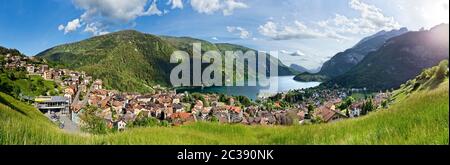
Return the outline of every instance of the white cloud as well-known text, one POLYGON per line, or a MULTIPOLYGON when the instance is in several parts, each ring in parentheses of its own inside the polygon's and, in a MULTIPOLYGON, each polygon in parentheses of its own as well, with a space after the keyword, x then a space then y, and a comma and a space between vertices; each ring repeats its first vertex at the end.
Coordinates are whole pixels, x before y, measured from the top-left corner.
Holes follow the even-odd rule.
POLYGON ((79 19, 75 19, 73 20, 69 22, 68 22, 66 26, 62 25, 59 25, 58 30, 62 31, 63 30, 64 30, 64 34, 66 34, 74 31, 81 27, 80 21, 79 19))
MULTIPOLYGON (((58 26, 58 30, 62 31, 63 29, 65 34, 75 31, 84 25, 84 32, 88 32, 94 35, 98 35, 106 33, 112 27, 119 25, 135 25, 134 20, 139 17, 156 15, 160 16, 168 13, 171 11, 167 9, 160 10, 157 5, 158 1, 156 0, 71 0, 77 9, 83 10, 83 14, 77 19, 70 22, 71 26, 63 26, 65 25, 58 26)), ((222 11, 224 16, 232 15, 235 10, 249 7, 246 4, 237 0, 190 0, 190 3, 194 11, 205 14, 212 14, 218 11, 222 11)), ((183 0, 168 0, 166 5, 171 5, 171 9, 184 8, 183 0)))
POLYGON ((335 33, 363 34, 371 33, 382 30, 389 30, 394 29, 400 27, 399 23, 392 17, 385 16, 380 9, 375 6, 367 4, 358 0, 350 0, 349 4, 350 8, 351 8, 359 12, 359 17, 353 18, 349 18, 340 14, 336 14, 334 18, 323 21, 320 21, 317 23, 320 27, 327 28, 328 31, 332 31, 335 33))
POLYGON ((169 13, 171 11, 164 9, 163 13, 164 15, 169 13))
POLYGON ((80 27, 84 26, 84 32, 88 32, 94 35, 99 35, 107 33, 107 29, 112 25, 127 24, 133 21, 138 17, 142 16, 159 15, 163 14, 157 7, 157 0, 91 0, 73 0, 73 4, 79 9, 84 11, 82 15, 78 18, 70 22, 64 27, 64 31, 66 34, 75 31, 80 27), (145 7, 148 3, 148 2, 152 2, 146 11, 145 7))
POLYGON ((293 56, 305 56, 306 54, 299 50, 297 50, 293 52, 292 52, 285 50, 280 50, 279 53, 288 55, 293 56))
POLYGON ((220 40, 216 37, 212 37, 211 39, 216 41, 220 40))
POLYGON ((183 3, 182 0, 168 0, 167 5, 172 5, 171 9, 175 9, 178 8, 183 9, 184 5, 183 7, 183 3))
POLYGON ((240 36, 241 39, 249 39, 247 38, 251 37, 251 33, 244 28, 240 27, 228 26, 226 27, 228 32, 233 33, 235 33, 240 36))
POLYGON ((237 9, 249 8, 248 7, 245 3, 239 2, 234 1, 236 0, 226 0, 225 2, 225 6, 223 10, 223 14, 226 16, 228 15, 232 15, 234 10, 237 9))
POLYGON ((199 13, 208 14, 212 14, 216 12, 217 11, 222 10, 224 16, 232 15, 235 9, 239 9, 248 8, 248 7, 245 3, 236 1, 237 0, 191 0, 191 5, 193 9, 199 13))
POLYGON ((109 21, 120 21, 127 22, 133 20, 138 17, 142 15, 145 11, 145 6, 149 0, 129 0, 125 1, 121 0, 73 0, 75 6, 81 9, 85 10, 83 16, 84 21, 87 21, 89 19, 93 19, 101 17, 102 19, 106 19, 109 21))
POLYGON ((281 26, 276 23, 269 21, 259 27, 259 32, 264 36, 277 40, 301 39, 322 38, 328 38, 340 41, 350 39, 343 35, 356 34, 367 34, 382 30, 391 30, 400 27, 399 23, 395 21, 393 17, 388 17, 383 14, 381 9, 380 9, 375 6, 364 3, 359 0, 349 0, 349 7, 359 12, 359 17, 353 18, 349 18, 343 15, 336 14, 334 18, 315 22, 314 28, 308 27, 301 22, 297 21, 288 25, 281 26))
POLYGON ((433 0, 432 2, 428 1, 420 0, 397 0, 392 2, 398 7, 403 8, 402 12, 395 16, 401 23, 409 26, 407 27, 411 29, 413 28, 418 29, 422 27, 429 28, 441 23, 449 23, 449 0, 433 0))
POLYGON ((60 31, 64 30, 65 26, 61 24, 61 25, 58 26, 58 30, 60 31))
POLYGON ((218 0, 191 0, 191 5, 194 10, 200 13, 208 14, 212 14, 221 8, 220 1, 218 0))
POLYGON ((109 33, 108 31, 104 30, 103 26, 99 22, 95 22, 93 23, 87 24, 85 28, 84 32, 88 32, 94 35, 95 36, 107 34, 109 33))
POLYGON ((305 56, 305 53, 304 53, 299 50, 296 51, 290 54, 292 56, 305 56))
POLYGON ((153 0, 153 1, 148 10, 144 13, 141 15, 156 15, 161 16, 162 14, 162 12, 158 9, 157 4, 157 0, 153 0))
POLYGON ((286 50, 280 50, 279 53, 284 54, 288 54, 293 53, 286 50))
POLYGON ((341 40, 346 38, 340 35, 334 33, 326 32, 322 32, 309 28, 301 22, 295 20, 293 24, 281 26, 271 21, 267 21, 264 25, 260 25, 258 29, 259 33, 264 36, 269 37, 275 40, 281 40, 300 39, 304 39, 325 38, 329 38, 341 40))

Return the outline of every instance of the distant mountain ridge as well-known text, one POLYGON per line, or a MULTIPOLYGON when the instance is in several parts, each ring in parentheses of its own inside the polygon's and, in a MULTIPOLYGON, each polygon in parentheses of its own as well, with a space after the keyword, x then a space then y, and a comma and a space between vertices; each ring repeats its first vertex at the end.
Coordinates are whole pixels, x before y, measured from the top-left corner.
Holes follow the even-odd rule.
POLYGON ((10 54, 14 56, 24 56, 21 52, 16 49, 11 49, 0 46, 0 55, 5 55, 10 54))
POLYGON ((295 64, 291 64, 290 67, 291 68, 301 73, 306 72, 310 72, 310 70, 302 66, 295 64))
POLYGON ((381 90, 394 88, 398 88, 401 84, 419 74, 422 70, 436 65, 443 60, 448 60, 449 56, 449 24, 442 24, 425 31, 409 32, 399 36, 390 39, 378 50, 371 53, 358 64, 350 70, 344 74, 331 79, 323 84, 330 86, 337 85, 342 87, 357 88, 366 88, 374 90, 381 90))
POLYGON ((336 77, 345 73, 355 66, 360 62, 371 52, 375 51, 381 47, 388 39, 401 35, 409 31, 407 28, 401 28, 396 30, 386 31, 384 30, 370 36, 364 38, 352 47, 348 49, 343 52, 340 52, 333 56, 332 58, 325 62, 317 73, 312 72, 306 73, 302 73, 294 77, 295 80, 300 81, 325 81, 332 78, 336 77))
POLYGON ((381 47, 385 42, 391 38, 401 35, 409 31, 407 28, 401 28, 397 30, 385 31, 381 31, 371 36, 367 37, 363 39, 351 48, 337 54, 331 58, 331 59, 324 63, 321 69, 318 74, 327 76, 331 78, 341 75, 348 71, 355 66, 360 62, 371 52, 375 51, 381 47))
MULTIPOLYGON (((170 79, 170 75, 171 69, 177 65, 170 63, 170 56, 174 51, 179 50, 187 51, 192 57, 192 42, 200 42, 202 45, 202 53, 209 50, 229 50, 250 49, 245 47, 229 44, 215 44, 203 40, 187 37, 181 37, 159 36, 143 33, 133 30, 126 30, 94 37, 81 41, 57 46, 40 53, 36 56, 46 59, 55 66, 66 67, 70 69, 85 71, 95 78, 103 79, 106 87, 122 91, 137 92, 147 92, 152 90, 151 86, 156 85, 171 86, 170 79)), ((296 73, 289 68, 280 64, 279 71, 280 75, 287 75, 296 73)), ((237 77, 243 77, 243 75, 237 75, 237 77)))

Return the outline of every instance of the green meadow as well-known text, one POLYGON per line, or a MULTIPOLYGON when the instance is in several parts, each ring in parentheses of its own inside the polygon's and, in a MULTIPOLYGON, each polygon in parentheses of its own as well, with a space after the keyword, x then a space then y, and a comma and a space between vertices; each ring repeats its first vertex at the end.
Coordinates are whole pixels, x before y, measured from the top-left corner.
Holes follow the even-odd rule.
POLYGON ((279 126, 257 126, 229 125, 213 123, 197 123, 189 125, 168 128, 164 127, 142 128, 130 129, 124 132, 106 134, 108 135, 72 134, 66 133, 53 124, 36 109, 17 100, 3 93, 0 93, 0 144, 79 144, 212 144, 330 144, 438 144, 449 144, 449 100, 448 77, 442 83, 433 89, 416 91, 398 99, 387 109, 379 110, 363 117, 325 124, 311 125, 279 126))

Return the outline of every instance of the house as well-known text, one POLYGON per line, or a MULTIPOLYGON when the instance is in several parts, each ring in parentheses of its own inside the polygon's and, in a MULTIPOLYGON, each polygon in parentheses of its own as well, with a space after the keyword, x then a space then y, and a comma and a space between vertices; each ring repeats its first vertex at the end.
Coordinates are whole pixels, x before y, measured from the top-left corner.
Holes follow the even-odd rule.
POLYGON ((88 104, 94 106, 98 106, 98 103, 103 99, 99 96, 95 95, 91 95, 88 100, 88 104))
POLYGON ((40 70, 41 68, 40 72, 43 73, 49 70, 49 69, 48 65, 41 65, 40 70))
POLYGON ((258 111, 257 113, 257 117, 254 119, 256 119, 255 122, 256 122, 263 125, 274 124, 276 123, 276 119, 273 114, 267 111, 258 111))
POLYGON ((98 90, 94 90, 92 93, 103 96, 107 96, 108 95, 108 91, 100 89, 96 89, 98 90))
POLYGON ((229 98, 229 105, 234 106, 235 102, 234 98, 230 97, 232 98, 229 98))
POLYGON ((213 101, 211 104, 211 106, 216 107, 221 107, 225 106, 225 103, 216 101, 213 101))
POLYGON ((53 76, 51 71, 47 70, 48 71, 44 71, 42 75, 43 79, 48 80, 54 79, 53 78, 53 76))
POLYGON ((127 124, 124 120, 120 120, 118 123, 118 130, 121 131, 125 130, 127 124))
POLYGON ((94 81, 93 85, 93 89, 97 90, 101 90, 102 88, 102 84, 103 84, 102 80, 98 79, 94 81))
POLYGON ((64 89, 64 93, 66 94, 73 95, 76 93, 76 86, 70 85, 72 86, 68 86, 68 87, 64 89))
POLYGON ((337 110, 336 111, 335 105, 323 105, 325 106, 320 106, 317 111, 316 109, 315 115, 317 116, 320 116, 324 122, 328 122, 342 119, 348 117, 344 114, 343 114, 337 110))
POLYGON ((184 108, 182 104, 180 103, 176 103, 174 104, 173 105, 173 110, 176 112, 183 112, 184 110, 184 108))
POLYGON ((135 120, 136 116, 133 112, 127 110, 124 116, 123 115, 123 120, 126 122, 130 122, 135 120))
POLYGON ((172 104, 179 104, 180 103, 180 99, 176 98, 172 100, 172 104))
POLYGON ((241 108, 239 107, 233 106, 229 106, 227 107, 229 114, 228 112, 229 118, 229 122, 232 123, 238 123, 242 121, 243 116, 243 112, 241 108))
POLYGON ((184 112, 180 112, 178 113, 173 113, 170 117, 170 119, 174 125, 179 125, 190 122, 194 122, 195 120, 193 114, 184 112))
POLYGON ((135 99, 139 102, 142 102, 147 103, 151 101, 152 99, 152 97, 150 96, 139 96, 135 99))
POLYGON ((165 111, 164 109, 165 114, 170 115, 174 113, 174 109, 172 105, 167 105, 169 106, 165 106, 165 111))
POLYGON ((203 107, 203 102, 201 100, 197 100, 195 105, 194 106, 191 111, 192 113, 196 114, 202 111, 203 107))
POLYGON ((26 66, 26 70, 29 74, 33 74, 35 69, 34 65, 29 64, 26 66))
POLYGON ((201 115, 201 119, 203 120, 207 120, 210 112, 212 108, 213 107, 204 107, 201 112, 200 115, 201 115))
POLYGON ((300 122, 301 122, 305 120, 305 111, 300 110, 300 112, 299 110, 297 114, 299 121, 300 122))
POLYGON ((350 106, 349 111, 349 117, 352 118, 357 117, 361 115, 362 105, 362 103, 354 103, 350 106))

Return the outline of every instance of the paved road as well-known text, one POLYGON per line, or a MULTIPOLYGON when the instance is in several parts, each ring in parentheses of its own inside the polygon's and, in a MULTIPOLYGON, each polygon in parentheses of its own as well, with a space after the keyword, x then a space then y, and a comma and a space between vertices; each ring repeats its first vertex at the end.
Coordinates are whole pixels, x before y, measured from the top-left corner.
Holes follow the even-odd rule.
POLYGON ((78 88, 77 92, 72 102, 72 105, 77 104, 79 101, 79 97, 81 93, 82 85, 79 85, 78 88))
POLYGON ((86 105, 88 101, 88 99, 92 90, 93 90, 94 85, 91 85, 86 94, 86 95, 82 101, 82 105, 83 107, 86 106, 86 105))
MULTIPOLYGON (((59 116, 59 120, 52 120, 51 115, 52 114, 47 113, 45 114, 43 114, 47 117, 52 121, 58 123, 64 122, 64 127, 62 129, 70 133, 82 133, 80 129, 77 124, 70 120, 69 115, 61 114, 59 116)), ((60 125, 57 126, 60 127, 60 125)))
POLYGON ((71 133, 81 133, 81 132, 77 124, 76 124, 72 121, 70 119, 68 115, 61 115, 60 117, 60 121, 64 122, 64 127, 63 129, 68 132, 71 133))

